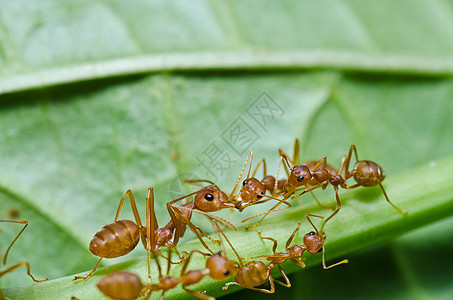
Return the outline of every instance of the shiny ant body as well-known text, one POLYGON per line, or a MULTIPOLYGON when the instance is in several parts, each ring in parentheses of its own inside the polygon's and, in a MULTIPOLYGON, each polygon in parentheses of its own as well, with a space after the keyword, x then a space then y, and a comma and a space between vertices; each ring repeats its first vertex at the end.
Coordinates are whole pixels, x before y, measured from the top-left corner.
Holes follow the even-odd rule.
POLYGON ((135 248, 140 240, 148 254, 148 276, 150 279, 150 258, 151 254, 158 253, 163 246, 173 249, 178 255, 181 258, 176 248, 179 238, 184 234, 186 226, 189 226, 196 235, 207 250, 213 253, 203 240, 200 234, 201 230, 190 222, 192 211, 191 204, 186 204, 180 207, 189 207, 185 210, 171 213, 172 218, 164 227, 159 228, 154 208, 154 197, 153 188, 149 188, 146 200, 146 225, 142 225, 141 221, 132 192, 128 190, 123 194, 113 223, 107 224, 98 231, 90 242, 89 249, 92 253, 100 258, 98 262, 91 272, 86 276, 75 276, 74 280, 80 279, 87 280, 96 270, 103 258, 116 258, 127 254, 135 248), (118 220, 120 212, 123 206, 126 196, 128 196, 134 216, 135 222, 128 220, 118 220))

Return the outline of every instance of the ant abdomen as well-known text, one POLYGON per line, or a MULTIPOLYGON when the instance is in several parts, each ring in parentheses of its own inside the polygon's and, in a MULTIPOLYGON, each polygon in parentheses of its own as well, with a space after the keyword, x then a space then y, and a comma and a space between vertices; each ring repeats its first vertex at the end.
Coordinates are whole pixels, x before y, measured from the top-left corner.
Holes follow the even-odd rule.
POLYGON ((141 294, 144 286, 141 282, 139 277, 135 274, 130 272, 120 271, 104 276, 97 284, 98 289, 105 295, 113 299, 122 300, 130 300, 138 298, 141 294))
POLYGON ((140 236, 140 229, 138 225, 132 221, 128 220, 118 220, 118 221, 105 225, 95 234, 90 243, 89 250, 96 256, 104 258, 114 258, 125 255, 133 250, 139 242, 140 236))
POLYGON ((241 267, 239 271, 236 274, 234 280, 241 285, 247 288, 252 288, 264 284, 267 280, 269 276, 269 270, 265 263, 258 261, 250 261, 241 267))
POLYGON ((374 162, 366 160, 362 161, 359 161, 354 165, 353 174, 355 181, 363 186, 374 186, 380 184, 384 180, 386 175, 384 170, 380 166, 374 162))

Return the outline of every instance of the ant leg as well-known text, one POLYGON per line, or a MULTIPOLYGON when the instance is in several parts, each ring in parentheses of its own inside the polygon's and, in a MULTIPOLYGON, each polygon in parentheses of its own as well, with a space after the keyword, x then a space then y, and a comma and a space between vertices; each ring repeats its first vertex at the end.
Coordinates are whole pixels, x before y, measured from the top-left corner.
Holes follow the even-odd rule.
POLYGON ((326 156, 325 156, 321 158, 315 165, 312 169, 311 171, 315 171, 316 170, 321 166, 325 169, 327 165, 326 159, 327 160, 326 156))
POLYGON ((181 270, 180 275, 181 276, 185 274, 186 272, 186 270, 191 259, 193 254, 196 253, 198 253, 204 256, 208 256, 212 254, 207 254, 198 250, 195 249, 190 252, 188 257, 187 258, 181 270))
POLYGON ((227 220, 223 218, 206 212, 198 210, 193 209, 193 208, 181 206, 172 206, 173 208, 178 210, 179 212, 179 209, 185 210, 193 212, 204 215, 211 219, 214 219, 223 223, 227 226, 236 231, 237 231, 237 227, 227 220))
MULTIPOLYGON (((154 197, 153 188, 149 188, 148 193, 146 199, 146 244, 145 249, 149 252, 154 252, 156 248, 156 242, 155 233, 159 226, 158 225, 154 207, 154 197)), ((143 237, 142 240, 143 243, 143 237)))
POLYGON ((382 184, 380 182, 379 185, 382 191, 387 202, 389 202, 395 209, 401 213, 406 215, 409 212, 406 210, 402 210, 399 208, 394 204, 390 201, 386 193, 382 184))
POLYGON ((293 162, 291 160, 288 155, 284 150, 280 149, 279 150, 279 154, 282 158, 283 164, 288 178, 290 175, 290 171, 288 171, 294 167, 294 166, 293 162))
POLYGON ((4 255, 3 262, 4 266, 6 263, 8 254, 11 248, 16 241, 23 232, 28 225, 28 221, 10 220, 0 220, 0 222, 14 223, 23 224, 24 226, 17 235, 12 242, 11 242, 4 255))
POLYGON ((201 187, 204 185, 199 185, 196 183, 210 183, 208 184, 214 185, 215 183, 209 180, 203 179, 184 179, 184 182, 187 183, 196 185, 201 187))
POLYGON ((251 175, 251 177, 255 177, 256 174, 260 166, 263 165, 263 176, 264 178, 267 174, 267 167, 265 158, 261 158, 263 159, 260 159, 251 175))
POLYGON ((47 281, 48 279, 44 277, 44 278, 38 280, 34 278, 30 272, 30 266, 28 262, 26 261, 22 261, 12 266, 1 272, 0 273, 0 277, 1 277, 7 273, 8 273, 20 267, 25 265, 27 269, 27 273, 31 278, 34 282, 38 282, 47 281))
POLYGON ((263 237, 261 234, 261 230, 259 230, 257 231, 259 236, 261 240, 265 239, 269 240, 273 242, 273 246, 272 250, 275 255, 277 247, 277 242, 274 238, 268 237, 263 237))
MULTIPOLYGON (((123 194, 120 201, 117 211, 114 221, 115 223, 118 219, 121 211, 126 197, 128 194, 129 198, 131 207, 136 223, 139 227, 142 227, 141 219, 140 218, 136 204, 134 197, 130 189, 127 189, 123 194)), ((146 248, 145 240, 142 237, 144 236, 141 230, 140 229, 140 234, 143 246, 146 248)))
POLYGON ((341 261, 336 263, 329 266, 326 266, 325 261, 325 248, 323 245, 322 250, 323 248, 323 254, 322 259, 323 267, 324 269, 328 269, 336 266, 342 264, 343 264, 350 262, 346 259, 345 259, 341 261))
POLYGON ((320 202, 312 191, 311 189, 310 192, 310 193, 316 202, 318 206, 319 206, 324 209, 331 210, 335 209, 335 206, 326 206, 324 205, 320 202))
POLYGON ((299 164, 299 158, 300 146, 299 139, 296 138, 295 140, 293 156, 293 165, 295 165, 299 164))
POLYGON ((249 289, 257 291, 264 293, 271 294, 275 292, 275 287, 273 278, 271 272, 270 274, 270 270, 268 270, 268 275, 269 279, 270 289, 268 290, 265 289, 252 287, 244 286, 236 282, 230 282, 226 283, 224 287, 222 287, 222 290, 227 290, 230 285, 236 285, 248 288, 249 289))
POLYGON ((292 206, 289 202, 285 201, 285 199, 279 199, 275 197, 268 196, 264 196, 268 198, 264 201, 260 201, 259 203, 263 203, 268 201, 271 199, 279 201, 271 208, 266 212, 255 215, 241 220, 241 223, 244 223, 250 220, 258 217, 263 216, 258 222, 253 225, 247 226, 245 230, 249 230, 254 228, 258 226, 264 219, 268 214, 285 209, 286 209, 292 206), (287 205, 287 207, 277 209, 278 206, 283 203, 287 205))
POLYGON ((246 227, 246 230, 249 230, 254 228, 258 226, 264 219, 267 215, 274 212, 283 210, 288 208, 290 206, 277 209, 274 209, 281 203, 277 203, 276 205, 266 212, 249 217, 241 221, 241 223, 243 223, 255 218, 262 216, 263 216, 258 222, 252 225, 246 227))
POLYGON ((187 289, 185 285, 182 285, 182 288, 189 294, 194 297, 205 300, 215 300, 216 298, 203 294, 199 292, 194 291, 189 289, 187 289))
POLYGON ((278 268, 280 272, 284 279, 285 279, 286 283, 281 282, 281 281, 276 280, 274 281, 281 285, 288 288, 291 287, 291 284, 289 279, 286 274, 283 270, 279 264, 278 267, 278 268))
MULTIPOLYGON (((358 162, 359 161, 357 152, 356 147, 356 146, 352 144, 350 147, 347 158, 344 160, 345 170, 345 180, 346 180, 353 176, 352 171, 349 171, 349 164, 352 158, 352 155, 354 151, 356 162, 358 162)), ((342 166, 343 164, 343 158, 342 160, 342 166)), ((341 175, 341 169, 339 174, 341 175)))
POLYGON ((214 227, 218 235, 220 240, 222 241, 222 245, 224 249, 224 250, 226 254, 226 250, 223 244, 222 238, 221 238, 220 234, 222 235, 229 245, 237 257, 238 259, 238 261, 241 265, 242 267, 242 262, 243 258, 239 256, 238 252, 236 250, 225 234, 220 228, 215 220, 212 220, 213 224, 214 227))
POLYGON ((91 277, 94 272, 95 272, 103 258, 101 257, 98 262, 95 266, 93 270, 86 276, 75 276, 73 280, 83 279, 85 281, 90 277, 91 277))
POLYGON ((139 214, 137 209, 135 200, 133 195, 130 189, 129 189, 124 192, 119 204, 116 215, 114 221, 115 222, 118 220, 120 212, 124 203, 126 195, 130 196, 129 197, 130 202, 131 206, 137 225, 142 226, 139 214))
POLYGON ((305 214, 306 218, 308 221, 310 223, 317 233, 318 233, 318 231, 316 227, 311 220, 310 217, 314 217, 322 219, 324 219, 324 217, 322 216, 311 214, 306 214, 306 216, 305 214))
MULTIPOLYGON (((207 249, 209 253, 214 254, 214 253, 207 245, 202 238, 202 237, 198 231, 196 225, 195 227, 186 216, 181 214, 179 217, 180 218, 187 224, 192 231, 197 237, 205 249, 207 249)), ((182 223, 183 222, 179 222, 178 228, 179 227, 183 226, 182 223)), ((174 245, 176 246, 175 242, 174 245)), ((175 237, 176 239, 176 236, 175 237)), ((186 261, 187 263, 187 260, 186 261)))
POLYGON ((305 263, 303 261, 297 260, 293 258, 290 258, 291 261, 302 268, 305 268, 305 263))
POLYGON ((229 199, 233 199, 233 195, 235 194, 239 183, 242 178, 243 173, 248 162, 248 161, 250 157, 250 166, 248 172, 247 178, 249 178, 251 165, 252 163, 253 156, 253 152, 254 151, 250 150, 246 160, 244 164, 240 174, 236 181, 235 185, 232 191, 229 196, 229 199))
POLYGON ((289 244, 290 245, 293 239, 298 231, 301 224, 301 221, 299 221, 297 226, 296 228, 288 239, 285 246, 285 249, 288 253, 289 244))
POLYGON ((321 232, 327 222, 334 216, 338 213, 341 208, 341 204, 340 199, 338 193, 338 186, 334 186, 334 190, 335 198, 337 204, 337 208, 336 209, 330 216, 326 218, 322 225, 321 230, 321 232))

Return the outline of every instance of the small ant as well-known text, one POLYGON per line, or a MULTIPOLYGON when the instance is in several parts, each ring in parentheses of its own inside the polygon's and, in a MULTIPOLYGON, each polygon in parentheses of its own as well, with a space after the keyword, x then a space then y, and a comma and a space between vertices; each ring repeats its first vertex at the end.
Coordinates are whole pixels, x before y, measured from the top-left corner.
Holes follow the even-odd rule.
POLYGON ((75 276, 74 280, 80 279, 87 280, 96 270, 103 258, 116 258, 127 254, 133 250, 137 245, 140 239, 145 249, 148 253, 148 276, 150 280, 150 259, 151 253, 155 254, 164 246, 171 248, 181 257, 177 251, 176 246, 180 236, 184 234, 186 225, 188 225, 197 236, 205 248, 212 252, 204 242, 198 231, 202 230, 190 223, 191 214, 192 210, 188 209, 183 213, 179 211, 172 214, 172 218, 166 226, 159 228, 154 209, 154 197, 153 188, 149 188, 146 200, 146 226, 143 226, 137 209, 134 197, 131 190, 127 190, 122 197, 113 223, 107 224, 98 231, 90 242, 89 249, 92 253, 100 258, 93 270, 86 276, 75 276), (126 197, 128 195, 136 223, 130 220, 118 220, 120 212, 124 203, 126 197), (175 234, 172 233, 176 230, 175 234))
MULTIPOLYGON (((28 262, 24 260, 10 267, 5 270, 0 272, 0 277, 1 277, 10 272, 22 266, 26 266, 28 275, 34 282, 38 282, 47 281, 48 279, 44 277, 44 278, 38 280, 34 278, 31 274, 30 270, 30 266, 28 262)), ((5 253, 3 259, 3 265, 6 265, 7 257, 11 248, 16 241, 23 232, 28 225, 28 221, 23 220, 0 220, 0 222, 4 222, 21 224, 25 225, 10 244, 5 253)))
MULTIPOLYGON (((324 190, 329 183, 333 186, 337 205, 336 210, 327 218, 325 220, 321 229, 322 230, 327 221, 337 214, 341 208, 341 204, 338 192, 339 187, 346 189, 353 189, 362 186, 374 186, 379 185, 387 202, 388 202, 398 211, 403 214, 407 214, 407 210, 402 210, 394 205, 389 199, 381 182, 385 179, 386 173, 377 163, 368 160, 360 161, 358 158, 356 147, 355 145, 351 145, 349 151, 348 156, 343 156, 339 170, 336 174, 330 172, 325 166, 325 157, 323 158, 324 162, 323 167, 311 172, 312 177, 319 183, 305 190, 294 198, 320 187, 324 190), (353 152, 355 154, 356 162, 352 170, 349 172, 349 165, 353 152), (347 185, 345 181, 352 177, 357 183, 351 186, 347 185), (344 179, 341 175, 344 168, 345 174, 344 179)), ((310 177, 307 173, 306 177, 310 177)))
MULTIPOLYGON (((365 160, 360 161, 358 157, 357 151, 355 145, 351 145, 349 151, 348 155, 344 162, 345 166, 345 180, 349 179, 352 176, 357 183, 354 185, 346 187, 347 189, 351 189, 362 186, 369 187, 379 185, 387 202, 388 202, 398 211, 403 214, 408 214, 407 210, 402 210, 393 204, 389 199, 383 187, 382 182, 385 178, 386 174, 382 167, 373 161, 365 160), (354 152, 356 162, 352 170, 349 172, 349 164, 351 160, 352 156, 352 152, 354 152)), ((341 164, 343 165, 344 156, 341 164)))
MULTIPOLYGON (((98 289, 106 296, 112 299, 119 300, 133 300, 145 295, 146 290, 140 279, 136 274, 124 271, 118 271, 105 276, 100 280, 97 284, 98 289)), ((145 299, 149 299, 149 295, 145 298, 145 299)))
POLYGON ((260 238, 269 240, 273 242, 272 255, 263 255, 251 258, 251 259, 264 257, 272 263, 269 264, 272 269, 274 265, 279 265, 288 260, 289 260, 303 268, 305 267, 302 257, 303 253, 307 251, 311 254, 315 254, 322 251, 323 253, 322 260, 323 268, 328 269, 342 264, 350 262, 346 259, 326 267, 325 260, 325 250, 324 245, 327 237, 323 231, 318 231, 310 219, 310 215, 312 217, 325 218, 321 216, 310 214, 306 214, 306 218, 316 231, 311 231, 304 236, 302 245, 297 244, 290 247, 290 245, 299 229, 301 222, 299 221, 296 228, 288 239, 285 246, 286 252, 276 252, 277 246, 277 242, 274 238, 268 237, 262 237, 260 229, 258 232, 260 238))
MULTIPOLYGON (((155 284, 151 284, 147 287, 150 294, 154 291, 163 291, 159 299, 163 299, 165 292, 176 287, 177 285, 181 283, 184 290, 191 295, 200 299, 211 300, 215 300, 215 298, 199 292, 196 292, 187 288, 187 286, 200 282, 204 277, 208 276, 215 280, 223 280, 236 273, 238 269, 238 265, 237 262, 230 260, 225 256, 221 255, 220 252, 214 254, 204 253, 198 250, 192 250, 189 255, 182 268, 179 277, 175 277, 169 276, 171 251, 168 254, 169 258, 167 262, 166 277, 162 276, 162 270, 157 256, 154 256, 159 274, 159 283, 155 284), (197 270, 186 271, 190 261, 194 253, 198 253, 204 256, 210 256, 206 261, 205 269, 197 270)), ((220 232, 225 236, 222 230, 218 226, 216 221, 212 218, 212 224, 216 231, 217 235, 221 238, 219 232, 220 232)), ((225 253, 225 248, 221 239, 220 240, 225 253)))
POLYGON ((307 214, 306 217, 315 230, 308 233, 303 237, 304 245, 294 245, 289 247, 299 229, 301 223, 299 220, 298 225, 286 242, 285 248, 286 252, 277 252, 277 242, 274 238, 268 237, 263 237, 260 230, 257 232, 261 240, 267 239, 273 242, 272 255, 263 255, 247 258, 240 258, 236 251, 234 251, 238 257, 241 264, 241 268, 235 276, 235 282, 228 282, 223 288, 224 291, 231 285, 239 285, 251 289, 266 293, 274 293, 275 290, 274 281, 285 287, 292 287, 289 279, 283 270, 280 265, 288 260, 305 269, 305 264, 302 257, 303 253, 307 251, 311 254, 315 254, 322 251, 323 253, 322 261, 324 269, 328 269, 341 264, 348 263, 347 259, 341 261, 330 266, 326 266, 325 261, 325 252, 324 245, 326 238, 324 232, 318 231, 310 219, 309 216, 323 218, 317 215, 307 214), (281 282, 273 279, 271 271, 277 266, 286 283, 281 282), (242 260, 256 259, 259 258, 266 258, 270 263, 266 266, 263 262, 254 260, 243 265, 242 260), (271 286, 269 290, 255 287, 264 284, 268 279, 271 286))

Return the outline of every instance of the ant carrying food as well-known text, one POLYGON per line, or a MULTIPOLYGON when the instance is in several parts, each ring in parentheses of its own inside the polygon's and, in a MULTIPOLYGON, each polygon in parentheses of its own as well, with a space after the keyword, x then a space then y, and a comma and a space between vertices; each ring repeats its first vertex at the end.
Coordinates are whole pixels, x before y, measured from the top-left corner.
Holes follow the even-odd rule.
MULTIPOLYGON (((4 276, 6 274, 22 266, 26 266, 28 275, 34 282, 38 282, 47 281, 48 279, 44 277, 38 280, 33 277, 30 271, 30 266, 28 262, 24 260, 0 272, 0 277, 4 276)), ((3 265, 6 265, 7 259, 7 257, 11 248, 16 241, 23 232, 28 225, 28 221, 22 220, 0 220, 0 222, 5 222, 12 223, 23 224, 24 226, 10 244, 5 253, 3 259, 3 265)))
POLYGON ((150 279, 150 259, 151 253, 157 253, 164 246, 173 249, 181 259, 181 255, 177 252, 176 246, 179 239, 184 233, 187 224, 197 236, 205 248, 212 252, 203 240, 199 233, 200 229, 194 226, 190 221, 192 210, 189 208, 183 212, 179 211, 171 214, 172 218, 168 224, 161 228, 159 228, 154 208, 154 197, 153 188, 149 188, 146 200, 146 226, 142 225, 141 221, 132 192, 128 190, 123 194, 113 223, 107 224, 98 231, 90 242, 89 249, 92 253, 100 258, 93 270, 86 276, 75 276, 74 280, 80 279, 87 280, 96 270, 103 258, 116 258, 127 254, 133 250, 137 245, 140 238, 145 249, 148 253, 148 276, 150 279), (135 223, 130 220, 118 220, 120 212, 123 206, 126 196, 128 196, 135 219, 135 223))

